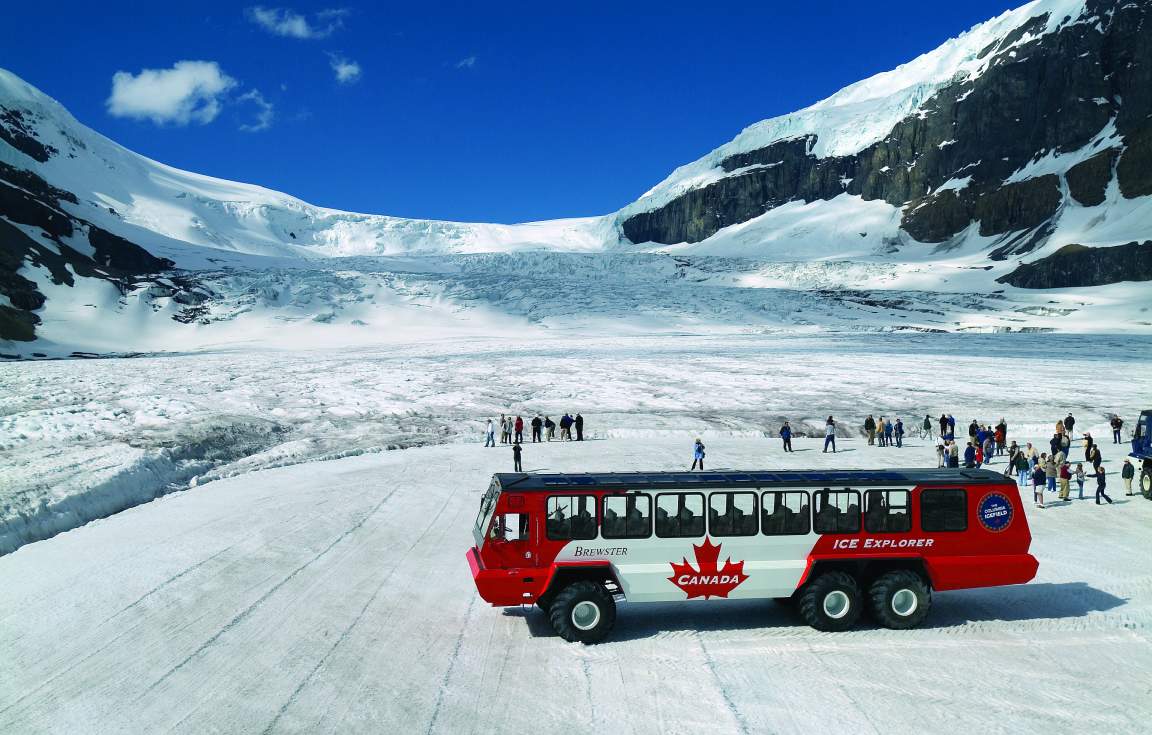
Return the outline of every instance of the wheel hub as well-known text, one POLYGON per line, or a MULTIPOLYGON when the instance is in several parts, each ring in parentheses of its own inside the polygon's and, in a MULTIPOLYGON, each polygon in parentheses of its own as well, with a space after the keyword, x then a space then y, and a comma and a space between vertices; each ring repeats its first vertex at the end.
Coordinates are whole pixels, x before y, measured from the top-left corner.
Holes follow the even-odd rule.
POLYGON ((585 631, 595 628, 600 621, 601 615, 599 606, 589 600, 585 600, 578 603, 572 608, 571 619, 574 626, 579 629, 585 631))
POLYGON ((846 616, 850 610, 851 606, 850 599, 846 593, 840 590, 833 590, 824 596, 823 605, 823 611, 829 618, 836 619, 840 619, 846 616))

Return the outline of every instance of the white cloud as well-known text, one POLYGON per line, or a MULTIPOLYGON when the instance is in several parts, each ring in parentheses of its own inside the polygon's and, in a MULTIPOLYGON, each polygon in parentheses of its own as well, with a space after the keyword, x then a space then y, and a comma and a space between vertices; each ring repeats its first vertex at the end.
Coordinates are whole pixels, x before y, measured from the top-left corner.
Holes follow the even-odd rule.
POLYGON ((268 129, 271 125, 275 115, 274 105, 266 100, 258 90, 253 89, 237 98, 236 102, 252 102, 256 107, 255 119, 253 123, 240 125, 239 130, 246 132, 258 132, 268 129))
POLYGON ((314 14, 311 20, 303 14, 284 8, 268 8, 261 6, 247 8, 246 13, 249 20, 275 35, 299 39, 325 39, 343 26, 343 18, 349 13, 346 9, 330 9, 314 14))
POLYGON ((335 75, 337 81, 342 84, 352 84, 359 80, 363 71, 359 64, 351 60, 336 54, 329 54, 331 67, 335 75))
POLYGON ((111 94, 106 103, 109 114, 118 117, 150 120, 158 124, 171 123, 184 126, 192 122, 206 124, 214 120, 220 112, 223 96, 238 83, 223 72, 217 62, 184 60, 175 63, 171 69, 144 69, 137 75, 120 70, 113 77, 111 94))
POLYGON ((462 59, 455 64, 455 69, 474 68, 477 61, 477 56, 473 55, 462 59))

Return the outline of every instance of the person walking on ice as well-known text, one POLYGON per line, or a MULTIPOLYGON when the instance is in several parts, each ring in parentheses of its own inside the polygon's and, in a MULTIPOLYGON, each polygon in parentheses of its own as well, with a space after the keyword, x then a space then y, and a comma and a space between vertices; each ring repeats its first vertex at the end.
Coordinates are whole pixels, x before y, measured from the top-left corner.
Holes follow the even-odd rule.
POLYGON ((926 414, 923 421, 921 428, 920 438, 929 440, 930 441, 934 439, 933 428, 933 420, 930 414, 926 414))
POLYGON ((792 432, 789 422, 785 421, 779 432, 780 438, 782 439, 783 449, 784 452, 791 452, 793 451, 791 442, 792 432))
POLYGON ((833 416, 830 415, 827 419, 826 424, 824 448, 822 453, 827 453, 829 445, 830 447, 831 445, 833 453, 836 453, 836 447, 835 422, 833 416))
POLYGON ((693 463, 689 471, 695 471, 697 468, 703 472, 704 468, 705 448, 700 438, 695 439, 693 454, 693 463))
POLYGON ((513 444, 514 472, 522 472, 522 448, 520 443, 518 442, 513 444))
POLYGON ((493 420, 490 417, 487 421, 485 431, 485 447, 495 447, 495 429, 493 420))
POLYGON ((1109 504, 1114 503, 1105 491, 1106 487, 1106 474, 1105 469, 1101 466, 1097 466, 1095 476, 1097 483, 1097 487, 1095 501, 1097 505, 1101 504, 1099 499, 1103 498, 1109 504))

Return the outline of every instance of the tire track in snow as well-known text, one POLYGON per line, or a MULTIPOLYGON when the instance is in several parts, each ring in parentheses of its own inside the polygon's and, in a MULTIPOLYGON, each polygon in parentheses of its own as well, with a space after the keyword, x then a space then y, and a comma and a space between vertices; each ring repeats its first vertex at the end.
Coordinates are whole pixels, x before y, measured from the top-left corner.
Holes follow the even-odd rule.
POLYGON ((157 585, 128 605, 99 622, 96 627, 104 625, 113 619, 136 607, 146 599, 171 584, 191 573, 232 549, 234 545, 229 546, 172 576, 157 585))
POLYGON ((749 735, 751 731, 744 717, 739 711, 719 676, 716 670, 715 662, 702 637, 698 632, 694 632, 696 640, 704 656, 706 667, 714 680, 721 695, 730 713, 743 735, 749 735))
POLYGON ((182 669, 195 658, 211 647, 225 634, 242 622, 271 597, 299 574, 325 556, 345 539, 357 531, 397 492, 395 488, 358 521, 343 532, 325 548, 303 564, 299 566, 238 614, 189 655, 154 682, 136 698, 136 702, 153 691, 182 669))
POLYGON ((464 621, 457 636, 447 668, 440 682, 432 715, 424 735, 431 735, 438 720, 447 686, 456 665, 462 646, 464 635, 468 628, 477 597, 473 595, 466 611, 464 621))
POLYGON ((453 490, 421 534, 416 539, 398 558, 354 618, 311 670, 306 674, 262 732, 262 735, 269 735, 298 698, 301 693, 330 658, 345 641, 362 620, 367 611, 375 601, 396 572, 404 563, 409 555, 436 525, 443 513, 455 496, 457 490, 453 490))

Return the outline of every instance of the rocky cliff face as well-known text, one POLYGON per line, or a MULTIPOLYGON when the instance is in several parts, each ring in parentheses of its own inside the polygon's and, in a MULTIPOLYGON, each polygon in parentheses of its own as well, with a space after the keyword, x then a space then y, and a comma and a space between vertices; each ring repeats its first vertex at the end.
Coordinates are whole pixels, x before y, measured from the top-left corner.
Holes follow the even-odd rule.
POLYGON ((1152 241, 1141 243, 1135 242, 1115 247, 1089 248, 1073 245, 1066 246, 1051 255, 1021 266, 1009 274, 998 279, 999 282, 1022 288, 1039 289, 1098 286, 1128 281, 1152 281, 1152 241))
POLYGON ((677 243, 701 241, 725 227, 750 220, 786 202, 828 200, 845 193, 869 200, 882 200, 902 209, 901 230, 914 241, 944 243, 977 223, 980 236, 1012 234, 991 254, 994 260, 1028 252, 1043 241, 1045 227, 1070 198, 1085 206, 1102 203, 1107 184, 1115 177, 1125 198, 1152 194, 1152 3, 1111 0, 1089 0, 1080 19, 1071 19, 1057 31, 1028 40, 1052 20, 1046 15, 1035 16, 979 53, 989 61, 981 75, 946 85, 925 101, 915 113, 898 122, 884 138, 853 155, 820 157, 812 153, 819 136, 805 135, 720 160, 725 178, 685 193, 657 209, 632 215, 622 222, 623 233, 633 242, 677 243), (1069 171, 1027 175, 1027 167, 1041 158, 1085 150, 1095 154, 1069 171))

